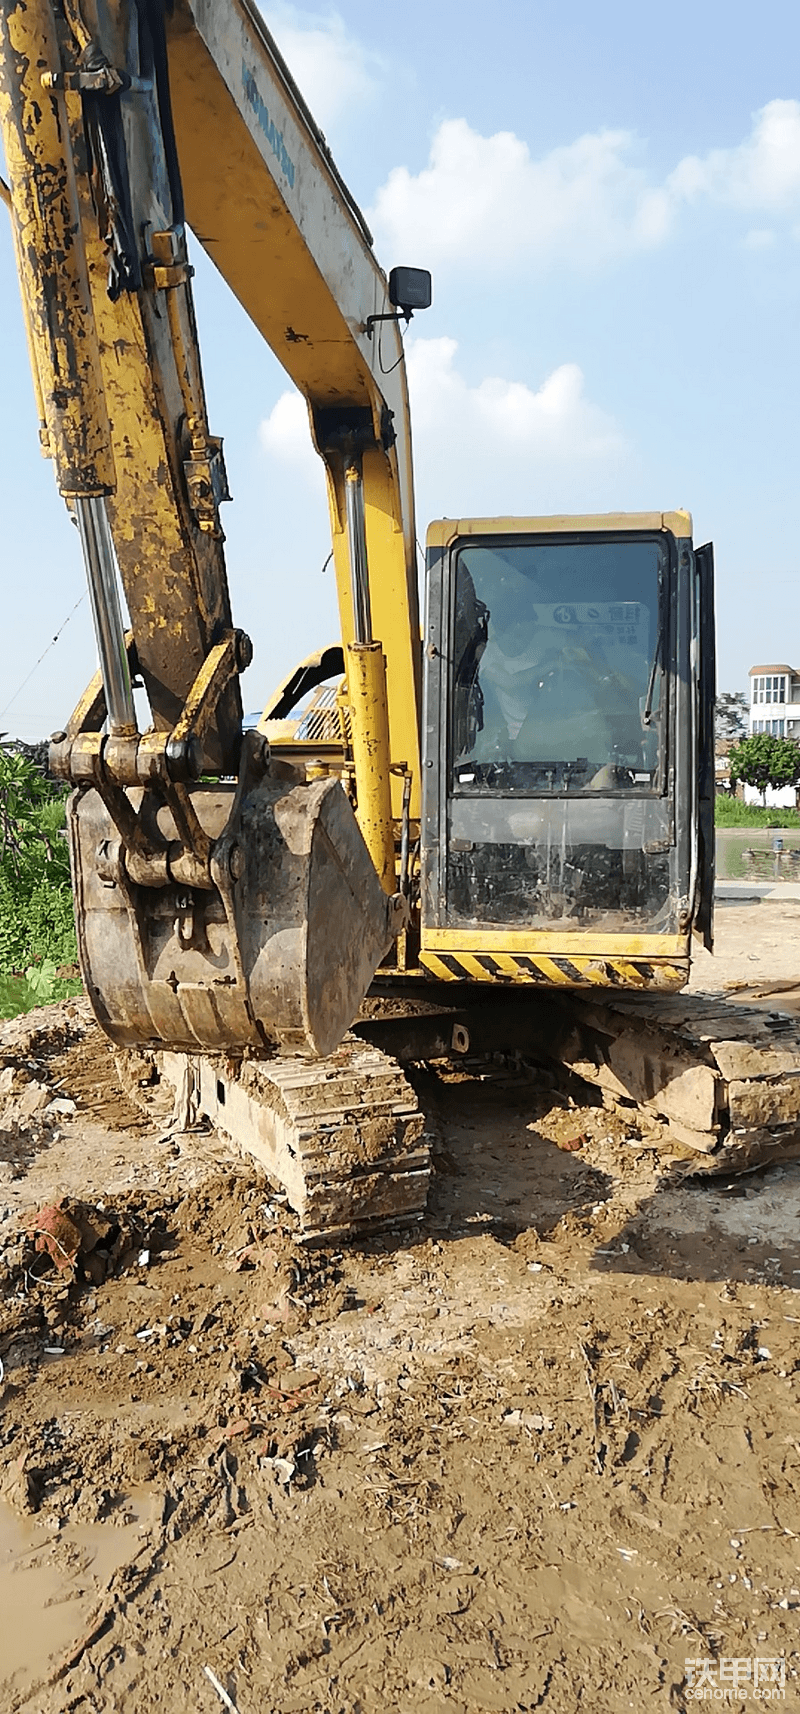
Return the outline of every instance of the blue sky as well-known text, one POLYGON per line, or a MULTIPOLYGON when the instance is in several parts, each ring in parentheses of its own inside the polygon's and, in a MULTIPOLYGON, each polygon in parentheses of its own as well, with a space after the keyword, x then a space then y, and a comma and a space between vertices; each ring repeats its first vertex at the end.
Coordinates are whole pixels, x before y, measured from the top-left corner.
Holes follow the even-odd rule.
MULTIPOLYGON (((679 0, 666 9, 623 3, 475 4, 410 0, 400 9, 344 0, 334 9, 291 6, 282 2, 262 9, 372 226, 380 261, 431 267, 435 305, 413 323, 408 340, 417 477, 418 534, 435 515, 690 507, 697 539, 716 541, 720 689, 746 688, 748 666, 776 659, 800 666, 800 605, 794 500, 800 474, 800 9, 777 0, 751 5, 679 0)), ((235 617, 252 634, 257 651, 244 688, 247 707, 256 709, 298 657, 336 633, 323 484, 299 399, 195 245, 197 304, 213 432, 223 434, 234 504, 224 512, 235 617)), ((23 690, 18 690, 83 591, 79 544, 39 451, 10 241, 0 208, 0 308, 3 328, 0 442, 4 623, 0 632, 0 729, 35 738, 62 724, 95 664, 87 602, 82 602, 23 690)))

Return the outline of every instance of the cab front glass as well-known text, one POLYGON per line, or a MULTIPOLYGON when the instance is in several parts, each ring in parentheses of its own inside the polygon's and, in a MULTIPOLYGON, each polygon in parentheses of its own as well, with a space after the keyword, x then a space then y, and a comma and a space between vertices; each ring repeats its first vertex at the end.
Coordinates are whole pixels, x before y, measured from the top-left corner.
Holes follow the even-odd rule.
POLYGON ((501 543, 464 546, 456 556, 454 603, 454 687, 451 753, 455 788, 561 793, 657 789, 659 770, 659 719, 666 551, 661 541, 654 539, 590 542, 501 543))
POLYGON ((665 685, 670 653, 672 572, 668 539, 654 533, 619 537, 473 538, 456 545, 450 556, 447 745, 446 916, 452 924, 600 928, 663 932, 671 928, 675 909, 670 887, 670 810, 666 799, 668 730, 665 685))

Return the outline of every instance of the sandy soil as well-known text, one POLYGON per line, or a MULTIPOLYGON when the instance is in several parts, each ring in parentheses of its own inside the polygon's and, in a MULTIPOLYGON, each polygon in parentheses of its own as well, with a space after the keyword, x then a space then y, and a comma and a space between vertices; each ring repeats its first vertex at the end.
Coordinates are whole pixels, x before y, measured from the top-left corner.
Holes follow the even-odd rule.
MULTIPOLYGON (((782 1659, 788 1706, 798 1706, 800 1166, 777 1167, 733 1183, 684 1182, 655 1143, 600 1106, 576 1107, 567 1094, 500 1065, 419 1074, 437 1165, 424 1225, 341 1252, 304 1250, 281 1196, 213 1135, 178 1135, 142 1117, 119 1091, 109 1050, 78 1001, 4 1027, 0 1043, 0 1183, 2 1415, 0 1419, 0 1676, 3 1707, 37 1714, 237 1710, 239 1714, 460 1714, 691 1709, 686 1660, 782 1659), (70 1224, 59 1227, 44 1210, 58 1201, 70 1224)), ((720 955, 712 969, 699 959, 695 986, 791 981, 797 953, 800 905, 726 907, 719 915, 720 955)))
POLYGON ((795 988, 800 994, 800 898, 776 902, 774 896, 762 901, 739 902, 722 899, 717 901, 715 954, 711 956, 699 945, 694 950, 690 989, 709 992, 731 991, 740 992, 753 990, 755 995, 772 993, 781 997, 775 1004, 786 1005, 795 988))

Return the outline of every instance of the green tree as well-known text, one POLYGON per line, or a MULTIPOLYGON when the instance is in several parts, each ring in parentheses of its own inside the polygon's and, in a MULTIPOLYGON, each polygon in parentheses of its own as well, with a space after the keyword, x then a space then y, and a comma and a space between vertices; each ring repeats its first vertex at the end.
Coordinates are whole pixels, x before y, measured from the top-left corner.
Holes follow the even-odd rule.
POLYGON ((79 989, 75 980, 57 978, 56 970, 75 963, 76 950, 68 851, 64 834, 65 792, 45 775, 32 759, 9 746, 0 744, 0 1018, 79 989))
POLYGON ((760 791, 764 802, 767 786, 776 789, 787 786, 800 787, 800 747, 792 740, 763 733, 742 739, 730 752, 730 771, 732 784, 742 781, 760 791))

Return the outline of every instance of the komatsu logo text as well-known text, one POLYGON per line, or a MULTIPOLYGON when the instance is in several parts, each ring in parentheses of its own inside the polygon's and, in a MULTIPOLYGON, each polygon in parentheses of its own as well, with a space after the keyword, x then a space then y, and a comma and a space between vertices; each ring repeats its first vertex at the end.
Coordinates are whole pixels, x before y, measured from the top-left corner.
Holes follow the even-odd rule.
POLYGON ((295 174, 295 166, 286 149, 282 132, 276 127, 258 87, 254 75, 243 61, 242 74, 244 94, 256 117, 258 124, 269 144, 290 187, 294 188, 295 174))

